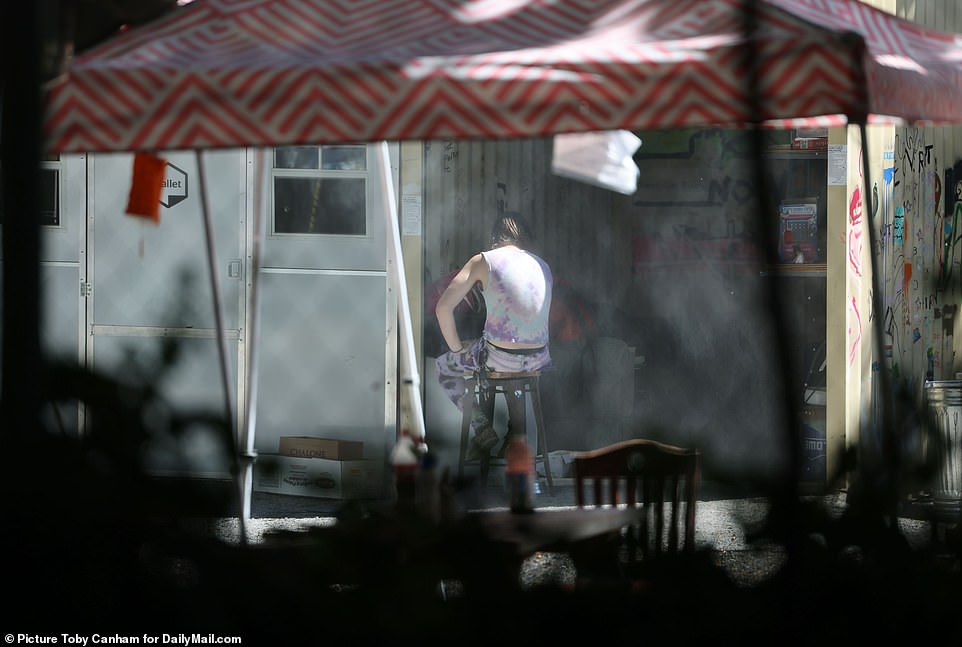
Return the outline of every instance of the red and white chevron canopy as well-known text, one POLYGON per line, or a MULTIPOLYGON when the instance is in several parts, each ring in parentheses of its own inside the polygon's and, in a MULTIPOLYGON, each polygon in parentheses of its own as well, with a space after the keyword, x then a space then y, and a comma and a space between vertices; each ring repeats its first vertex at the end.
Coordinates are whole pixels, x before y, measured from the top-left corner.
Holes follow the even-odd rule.
POLYGON ((922 28, 853 0, 758 0, 753 45, 745 48, 743 0, 197 0, 148 25, 127 32, 73 59, 67 73, 49 86, 45 127, 48 150, 63 152, 184 149, 387 140, 529 137, 576 131, 623 129, 629 130, 716 125, 738 126, 759 121, 752 113, 745 51, 754 51, 763 121, 780 126, 840 125, 851 119, 962 122, 962 37, 922 28))

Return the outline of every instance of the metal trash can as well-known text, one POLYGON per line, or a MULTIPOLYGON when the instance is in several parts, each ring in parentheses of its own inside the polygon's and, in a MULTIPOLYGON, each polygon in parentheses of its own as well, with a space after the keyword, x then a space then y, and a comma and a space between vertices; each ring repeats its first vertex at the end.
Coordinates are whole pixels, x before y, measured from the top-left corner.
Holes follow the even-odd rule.
POLYGON ((924 385, 924 394, 928 413, 937 428, 931 438, 938 463, 938 473, 932 491, 933 503, 937 511, 950 514, 958 514, 962 503, 962 380, 943 380, 939 381, 926 381, 924 385))

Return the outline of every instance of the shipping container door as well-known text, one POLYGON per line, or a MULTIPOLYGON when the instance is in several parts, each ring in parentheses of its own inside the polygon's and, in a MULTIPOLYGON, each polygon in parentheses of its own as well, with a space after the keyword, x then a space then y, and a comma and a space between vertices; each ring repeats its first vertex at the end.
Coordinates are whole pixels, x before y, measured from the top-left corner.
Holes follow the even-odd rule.
POLYGON ((372 147, 362 146, 288 146, 271 151, 269 193, 261 278, 261 316, 258 339, 258 385, 255 447, 259 453, 277 453, 280 436, 303 435, 364 442, 364 459, 380 460, 387 442, 393 442, 394 394, 387 386, 396 368, 390 352, 396 346, 387 339, 388 319, 396 311, 389 307, 384 206, 372 147))
MULTIPOLYGON (((66 155, 57 160, 45 161, 42 169, 40 279, 42 329, 41 343, 45 357, 69 364, 83 365, 85 348, 84 321, 84 297, 86 281, 85 252, 86 174, 86 155, 66 155)), ((49 424, 75 435, 82 426, 82 411, 76 402, 61 402, 56 405, 45 402, 41 413, 48 418, 49 424)))
MULTIPOLYGON (((84 237, 86 198, 86 157, 82 155, 53 155, 41 163, 39 207, 40 229, 39 267, 41 332, 40 343, 44 356, 49 359, 76 365, 84 360, 83 307, 83 284, 85 275, 83 241, 84 237)), ((81 425, 81 412, 76 403, 60 402, 55 407, 53 402, 42 402, 41 416, 48 427, 72 435, 77 433, 81 425)), ((17 268, 6 268, 4 263, 0 263, 0 271, 10 271, 15 281, 17 268)))
MULTIPOLYGON (((134 384, 151 382, 159 391, 157 417, 169 410, 179 414, 224 415, 226 408, 202 204, 198 160, 193 152, 173 152, 161 154, 167 163, 158 221, 125 214, 130 188, 133 159, 131 154, 100 154, 90 157, 89 262, 88 282, 93 286, 87 300, 89 322, 88 357, 94 369, 134 384), (176 351, 168 363, 165 354, 171 347, 176 351)), ((242 323, 245 319, 244 265, 247 197, 247 156, 244 150, 203 152, 204 180, 212 225, 212 239, 228 349, 229 389, 236 421, 241 388, 236 376, 243 370, 242 323)), ((221 451, 209 429, 198 427, 196 433, 150 445, 148 469, 164 474, 223 477, 229 474, 229 455, 221 451)))

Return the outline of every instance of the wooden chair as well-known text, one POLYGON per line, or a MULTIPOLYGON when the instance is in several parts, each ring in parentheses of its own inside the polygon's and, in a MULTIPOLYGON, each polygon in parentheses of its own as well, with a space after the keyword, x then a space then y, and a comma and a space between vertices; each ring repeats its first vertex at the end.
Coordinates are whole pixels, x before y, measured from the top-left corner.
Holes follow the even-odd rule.
POLYGON ((618 542, 619 561, 629 567, 620 569, 623 575, 632 572, 631 565, 658 555, 694 552, 695 513, 701 475, 700 452, 696 449, 687 449, 645 439, 631 439, 593 450, 575 454, 573 464, 577 507, 612 505, 642 506, 642 517, 637 526, 625 529, 618 542), (589 499, 585 496, 590 484, 594 491, 589 499))

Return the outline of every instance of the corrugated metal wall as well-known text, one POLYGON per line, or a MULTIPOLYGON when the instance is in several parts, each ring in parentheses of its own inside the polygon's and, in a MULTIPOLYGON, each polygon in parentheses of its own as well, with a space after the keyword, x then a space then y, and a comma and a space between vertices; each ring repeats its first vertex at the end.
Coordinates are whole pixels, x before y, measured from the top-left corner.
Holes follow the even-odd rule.
MULTIPOLYGON (((425 293, 431 294, 431 284, 486 247, 490 226, 499 209, 520 211, 529 217, 537 239, 535 247, 551 265, 556 279, 555 299, 586 306, 587 324, 579 337, 557 341, 553 325, 551 351, 555 366, 542 382, 546 423, 551 427, 552 449, 585 450, 641 434, 679 444, 705 447, 713 471, 743 468, 770 471, 781 469, 781 439, 774 435, 778 399, 768 392, 777 379, 769 365, 774 341, 766 313, 759 308, 759 253, 750 243, 755 212, 750 168, 742 148, 743 134, 736 131, 685 131, 661 142, 649 132, 638 157, 644 188, 629 196, 551 174, 552 139, 493 141, 437 141, 425 143, 424 219, 425 293), (596 362, 600 348, 618 347, 620 361, 596 362), (607 397, 625 390, 625 397, 607 397)), ((451 406, 429 387, 426 394, 426 424, 436 443, 454 442, 458 423, 451 406)), ((432 312, 425 312, 425 340, 435 322, 432 312)), ((439 344, 425 341, 425 358, 435 355, 439 344)))
POLYGON ((630 198, 586 184, 551 175, 551 139, 546 139, 495 141, 433 141, 425 143, 425 273, 427 282, 436 280, 462 265, 470 256, 486 248, 493 218, 502 210, 517 210, 528 218, 536 239, 535 247, 553 267, 556 276, 606 301, 623 293, 629 288, 631 259, 630 222, 618 216, 630 205, 630 198), (606 288, 599 294, 599 285, 606 288))
MULTIPOLYGON (((957 31, 962 21, 962 4, 954 0, 896 0, 895 14, 907 20, 945 31, 957 31)), ((879 4, 876 2, 869 2, 869 4, 879 4)))
MULTIPOLYGON (((552 324, 552 355, 555 369, 541 382, 545 417, 552 430, 552 449, 585 449, 622 439, 633 411, 633 350, 626 333, 625 317, 611 314, 628 306, 632 287, 632 248, 631 197, 551 174, 552 139, 487 141, 433 141, 425 143, 424 190, 424 337, 425 375, 432 376, 432 358, 445 350, 436 330, 431 295, 434 283, 465 263, 473 255, 487 248, 492 224, 499 211, 519 211, 529 220, 535 239, 532 249, 549 261, 555 277, 555 302, 572 306, 583 305, 570 329, 552 324), (616 372, 614 367, 606 367, 603 374, 590 381, 581 378, 586 346, 600 337, 614 337, 618 341, 604 340, 619 347, 626 370, 616 372), (597 391, 612 393, 609 378, 619 386, 616 407, 597 391)), ((458 441, 450 436, 459 424, 452 408, 429 385, 426 391, 426 424, 435 444, 458 441)))
MULTIPOLYGON (((962 301, 959 283, 962 254, 950 240, 959 236, 952 223, 962 184, 962 127, 954 126, 896 128, 894 145, 896 184, 893 201, 905 210, 907 240, 903 249, 905 266, 882 268, 886 273, 886 297, 897 305, 896 318, 902 320, 896 345, 902 349, 901 358, 897 354, 893 361, 900 362, 902 376, 921 382, 928 370, 935 379, 951 379, 962 366, 955 340, 962 339, 962 327, 957 315, 952 322, 945 317, 962 301), (905 284, 892 274, 902 274, 911 266, 913 280, 905 284), (898 300, 897 293, 903 289, 907 292, 898 300), (915 225, 909 220, 914 214, 915 225)), ((909 21, 944 31, 962 33, 962 2, 943 0, 896 0, 895 14, 909 21)))
MULTIPOLYGON (((537 249, 551 263, 557 277, 594 301, 610 307, 592 312, 605 325, 612 311, 627 314, 634 329, 623 331, 625 340, 647 358, 643 368, 635 372, 635 417, 642 421, 673 426, 684 434, 670 439, 683 444, 695 440, 727 461, 751 452, 776 465, 778 454, 765 451, 772 441, 766 434, 777 414, 758 408, 775 377, 762 370, 772 346, 771 331, 761 313, 747 313, 758 287, 749 275, 757 273, 758 251, 745 246, 752 238, 755 188, 750 166, 737 132, 680 132, 646 141, 637 157, 642 174, 638 192, 630 197, 551 175, 551 139, 496 141, 435 141, 425 143, 424 194, 424 289, 485 247, 492 219, 499 210, 518 210, 529 217, 537 238, 537 249), (648 257, 647 240, 659 245, 659 274, 642 262, 648 257), (687 250, 697 258, 677 256, 687 250)), ((891 204, 930 201, 932 177, 945 178, 945 172, 962 161, 962 127, 896 129, 890 156, 895 158, 897 184, 891 204), (928 175, 911 175, 908 156, 916 156, 930 146, 934 166, 928 175)), ((870 4, 920 24, 962 33, 962 3, 939 0, 873 0, 870 4)), ((788 183, 812 175, 819 183, 824 176, 824 162, 772 160, 765 164, 788 183)), ((798 323, 806 330, 824 328, 824 311, 807 307, 824 300, 824 289, 797 295, 798 323)), ((926 346, 938 345, 934 337, 915 344, 913 326, 901 326, 898 333, 909 356, 903 363, 907 372, 925 364, 926 346)), ((919 301, 932 309, 924 291, 902 295, 901 284, 887 268, 886 301, 902 309, 919 301)), ((941 242, 931 226, 920 253, 939 250, 941 242)), ((954 193, 954 187, 944 187, 940 210, 954 193)), ((824 284, 815 271, 805 285, 824 284)), ((808 337, 798 347, 811 350, 808 337)), ((790 194, 791 185, 774 187, 790 194)), ((893 314, 903 320, 907 311, 893 314)))
MULTIPOLYGON (((895 14, 904 19, 935 29, 956 33, 962 33, 962 3, 957 0, 897 0, 895 14)), ((941 126, 923 129, 926 141, 934 145, 936 151, 941 153, 940 157, 946 162, 944 168, 948 168, 962 158, 962 127, 941 126)))

